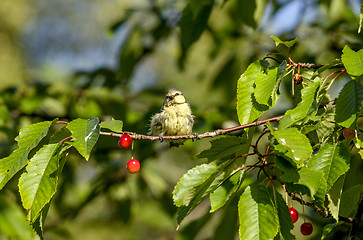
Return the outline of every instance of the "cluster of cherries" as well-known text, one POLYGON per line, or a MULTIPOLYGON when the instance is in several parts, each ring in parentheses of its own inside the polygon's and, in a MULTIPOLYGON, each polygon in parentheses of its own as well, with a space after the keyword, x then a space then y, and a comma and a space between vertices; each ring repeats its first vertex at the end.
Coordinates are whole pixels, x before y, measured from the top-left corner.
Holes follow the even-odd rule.
MULTIPOLYGON (((137 173, 140 169, 140 162, 136 159, 132 158, 132 159, 128 161, 126 167, 128 172, 131 173, 137 173)), ((127 134, 123 134, 120 138, 118 142, 119 147, 120 147, 124 149, 130 148, 129 147, 132 143, 132 138, 127 134)))
MULTIPOLYGON (((301 226, 300 229, 301 233, 306 236, 311 234, 313 232, 313 228, 312 224, 308 222, 304 222, 301 226)), ((297 210, 292 207, 290 207, 289 210, 292 220, 293 224, 294 223, 298 220, 299 215, 297 211, 297 210)))

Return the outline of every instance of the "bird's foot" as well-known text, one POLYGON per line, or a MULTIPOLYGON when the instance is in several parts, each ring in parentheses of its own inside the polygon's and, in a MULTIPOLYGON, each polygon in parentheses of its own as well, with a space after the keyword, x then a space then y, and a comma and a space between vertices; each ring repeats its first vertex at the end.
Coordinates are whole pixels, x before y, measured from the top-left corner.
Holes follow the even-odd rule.
POLYGON ((159 139, 161 143, 164 141, 163 135, 162 132, 159 136, 159 139))
MULTIPOLYGON (((198 133, 193 133, 193 134, 196 138, 197 139, 199 140, 200 138, 198 133)), ((192 140, 194 141, 196 139, 193 138, 192 140)))

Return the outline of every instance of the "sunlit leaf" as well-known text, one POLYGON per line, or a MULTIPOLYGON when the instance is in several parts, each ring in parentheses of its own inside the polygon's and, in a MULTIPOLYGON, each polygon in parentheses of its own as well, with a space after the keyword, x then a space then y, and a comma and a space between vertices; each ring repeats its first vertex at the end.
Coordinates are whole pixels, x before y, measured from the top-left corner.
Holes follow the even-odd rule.
POLYGON ((295 39, 287 41, 283 41, 279 38, 274 36, 270 36, 275 42, 276 46, 279 46, 277 45, 282 44, 289 48, 291 48, 298 40, 297 36, 295 39))
POLYGON ((343 53, 341 57, 343 63, 348 73, 349 74, 353 76, 359 76, 363 74, 363 49, 356 52, 353 50, 347 45, 343 48, 343 53))
POLYGON ((56 120, 52 121, 48 121, 36 123, 21 129, 19 135, 14 139, 18 142, 19 148, 10 154, 11 155, 0 160, 0 189, 2 189, 7 182, 21 169, 26 166, 29 152, 35 147, 36 147, 46 134, 47 134, 50 127, 56 120))
POLYGON ((286 112, 284 117, 280 120, 279 125, 279 129, 288 127, 289 126, 302 119, 306 119, 308 116, 312 116, 316 114, 318 107, 318 105, 316 99, 316 94, 320 83, 321 82, 317 81, 313 83, 308 85, 308 87, 304 88, 302 91, 302 99, 300 103, 293 109, 291 109, 286 112))
POLYGON ((246 188, 241 196, 238 204, 238 208, 240 225, 239 229, 240 239, 250 240, 269 239, 274 239, 274 238, 278 232, 278 218, 275 209, 268 192, 265 186, 254 183, 246 188))
POLYGON ((238 81, 237 86, 237 112, 239 121, 241 125, 246 124, 252 122, 258 118, 262 113, 268 109, 268 106, 260 104, 256 101, 254 94, 254 84, 257 78, 261 71, 263 71, 266 61, 257 61, 251 64, 250 64, 246 71, 242 74, 238 81))
POLYGON ((58 170, 60 155, 61 144, 50 144, 48 145, 44 145, 30 160, 30 162, 21 176, 19 180, 19 190, 24 208, 29 211, 28 214, 29 219, 32 223, 37 218, 41 210, 50 200, 56 191, 56 188, 58 180, 58 170))
POLYGON ((95 117, 89 120, 79 119, 74 120, 67 125, 67 127, 72 133, 72 137, 74 141, 72 142, 71 143, 86 160, 88 160, 90 156, 91 151, 96 143, 98 139, 99 135, 100 127, 98 122, 98 118, 95 117))
POLYGON ((296 164, 300 165, 302 164, 311 156, 312 152, 312 148, 310 144, 309 139, 298 130, 299 129, 293 128, 289 128, 276 131, 275 131, 269 126, 272 135, 274 136, 281 146, 283 146, 286 150, 291 156, 295 162, 296 164))
POLYGON ((173 196, 174 204, 179 207, 177 214, 177 222, 180 224, 187 215, 207 196, 212 192, 223 182, 229 177, 231 173, 234 169, 234 165, 240 163, 241 159, 235 160, 230 159, 228 160, 220 160, 211 162, 211 163, 199 165, 191 169, 180 179, 175 188, 173 192, 173 196))
POLYGON ((278 82, 279 75, 278 77, 279 72, 279 68, 272 68, 274 69, 270 69, 265 72, 260 72, 255 81, 256 88, 255 86, 254 91, 254 93, 256 101, 261 104, 273 106, 272 100, 272 97, 273 91, 276 85, 278 85, 277 80, 278 82))
POLYGON ((105 121, 100 123, 100 128, 105 128, 110 130, 114 132, 121 133, 122 133, 123 123, 122 121, 113 119, 111 120, 105 121))
POLYGON ((272 95, 271 93, 272 99, 272 107, 274 107, 278 99, 279 99, 280 93, 279 94, 280 85, 286 71, 286 65, 287 65, 285 60, 278 66, 277 75, 277 80, 272 91, 272 95))
POLYGON ((327 183, 327 191, 329 191, 331 187, 338 178, 342 175, 347 172, 349 168, 350 156, 348 151, 341 142, 340 144, 334 145, 330 144, 326 144, 320 149, 318 153, 313 156, 308 162, 308 166, 310 169, 318 171, 319 170, 323 172, 327 183))
POLYGON ((209 178, 217 172, 219 166, 216 162, 212 162, 208 164, 203 164, 195 167, 191 169, 180 179, 173 192, 173 196, 174 204, 179 207, 183 205, 189 205, 190 201, 195 195, 197 189, 195 188, 205 183, 209 180, 210 182, 214 180, 214 178, 209 178))
POLYGON ((322 171, 318 171, 310 169, 306 167, 303 167, 298 171, 299 177, 298 185, 299 184, 306 186, 310 191, 311 196, 314 200, 314 195, 318 192, 321 181, 324 181, 324 175, 322 171))
POLYGON ((322 174, 320 178, 320 182, 319 182, 317 191, 313 197, 311 198, 315 201, 313 202, 322 209, 326 210, 325 202, 326 198, 327 186, 327 182, 324 175, 322 174))
POLYGON ((235 174, 223 182, 215 191, 210 194, 211 209, 210 212, 213 212, 217 210, 226 204, 226 203, 232 195, 238 188, 239 184, 239 180, 243 177, 244 171, 245 170, 241 170, 241 171, 235 174))
MULTIPOLYGON (((348 128, 356 129, 356 122, 359 115, 363 100, 363 88, 361 84, 356 81, 352 80, 345 84, 338 97, 336 103, 336 112, 335 121, 342 126, 348 128)), ((363 49, 362 52, 363 55, 363 49)))

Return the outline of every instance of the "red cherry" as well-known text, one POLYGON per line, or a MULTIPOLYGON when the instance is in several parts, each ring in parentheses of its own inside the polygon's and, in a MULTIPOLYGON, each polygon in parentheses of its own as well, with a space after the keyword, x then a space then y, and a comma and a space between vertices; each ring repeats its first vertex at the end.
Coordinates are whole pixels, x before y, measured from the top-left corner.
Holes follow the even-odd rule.
POLYGON ((131 137, 127 134, 123 134, 120 138, 118 142, 119 147, 126 149, 131 145, 132 141, 131 137))
POLYGON ((300 228, 301 233, 306 236, 306 235, 310 235, 313 231, 313 227, 311 223, 307 222, 306 222, 302 224, 300 228))
POLYGON ((130 173, 137 173, 140 169, 140 165, 139 161, 135 159, 132 159, 128 161, 127 164, 127 171, 130 173))
POLYGON ((356 133, 355 130, 348 128, 344 128, 343 130, 343 134, 344 138, 348 140, 349 141, 355 138, 356 137, 356 133))
POLYGON ((298 219, 299 215, 297 211, 297 210, 292 207, 290 209, 289 207, 290 216, 291 214, 292 222, 295 223, 298 219))

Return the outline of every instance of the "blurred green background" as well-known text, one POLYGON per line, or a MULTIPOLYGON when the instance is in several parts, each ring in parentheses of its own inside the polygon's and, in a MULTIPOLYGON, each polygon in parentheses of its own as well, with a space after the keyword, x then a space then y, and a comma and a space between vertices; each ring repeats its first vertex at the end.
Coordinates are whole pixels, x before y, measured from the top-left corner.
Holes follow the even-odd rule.
MULTIPOLYGON (((288 49, 276 45, 269 36, 274 35, 286 40, 298 37, 300 42, 292 49, 292 58, 297 62, 307 62, 325 64, 340 57, 342 48, 347 44, 355 50, 362 49, 362 34, 357 34, 361 1, 335 0, 273 0, 229 0, 203 1, 200 18, 196 18, 194 24, 182 18, 188 0, 116 0, 112 1, 90 0, 0 0, 0 158, 7 156, 17 147, 14 139, 21 128, 35 122, 59 118, 66 121, 97 116, 100 120, 117 119, 124 121, 124 130, 147 134, 150 116, 159 111, 167 89, 173 87, 182 91, 187 98, 196 117, 194 131, 199 133, 238 125, 235 96, 237 79, 251 62, 277 52, 288 56, 288 49), (201 35, 193 39, 194 34, 199 31, 201 35), (180 25, 185 23, 184 30, 180 30, 180 25), (214 2, 210 7, 207 2, 214 2)), ((131 157, 131 150, 120 149, 117 145, 118 138, 101 136, 88 163, 75 150, 68 157, 56 195, 52 202, 44 230, 46 239, 156 239, 161 240, 178 239, 231 239, 237 237, 237 214, 235 200, 215 214, 209 214, 209 205, 207 201, 195 210, 180 227, 178 231, 175 219, 176 209, 171 200, 172 191, 179 178, 190 168, 204 161, 193 157, 209 146, 209 140, 205 139, 195 142, 187 141, 183 147, 169 149, 166 143, 139 141, 135 142, 134 157, 141 162, 141 173, 133 175, 126 173, 125 164, 131 157)), ((22 207, 17 187, 18 174, 0 192, 0 239, 33 239, 34 235, 29 224, 24 220, 26 214, 22 207)), ((278 106, 260 118, 265 118, 281 114, 291 106, 291 78, 286 78, 285 94, 278 102, 278 106)), ((347 187, 362 182, 362 162, 354 158, 346 182, 347 187)), ((328 222, 307 209, 306 213, 314 224, 316 238, 321 234, 321 226, 328 222)), ((342 78, 337 81, 331 95, 335 97, 346 80, 342 78)), ((295 227, 294 233, 298 239, 308 239, 300 236, 299 227, 295 227)), ((347 231, 347 226, 342 226, 342 232, 347 231)))

